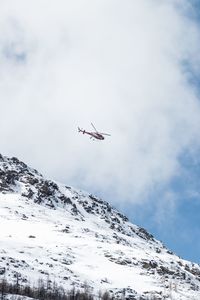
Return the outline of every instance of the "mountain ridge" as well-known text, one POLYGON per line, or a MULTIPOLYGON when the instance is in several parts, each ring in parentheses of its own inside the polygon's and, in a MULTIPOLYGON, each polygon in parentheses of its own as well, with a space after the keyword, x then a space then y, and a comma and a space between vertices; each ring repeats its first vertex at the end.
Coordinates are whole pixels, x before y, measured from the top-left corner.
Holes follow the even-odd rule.
POLYGON ((154 299, 167 299, 173 294, 174 299, 198 299, 200 287, 200 266, 182 259, 175 255, 143 228, 131 223, 128 218, 115 209, 107 202, 89 193, 81 191, 45 178, 37 171, 14 157, 10 158, 0 155, 0 226, 6 229, 1 234, 0 267, 5 269, 8 280, 13 281, 19 272, 22 284, 31 281, 37 281, 40 277, 51 282, 55 280, 66 289, 75 288, 83 288, 86 281, 94 294, 99 290, 109 290, 116 298, 122 296, 126 299, 150 299, 150 297, 157 297, 154 299))

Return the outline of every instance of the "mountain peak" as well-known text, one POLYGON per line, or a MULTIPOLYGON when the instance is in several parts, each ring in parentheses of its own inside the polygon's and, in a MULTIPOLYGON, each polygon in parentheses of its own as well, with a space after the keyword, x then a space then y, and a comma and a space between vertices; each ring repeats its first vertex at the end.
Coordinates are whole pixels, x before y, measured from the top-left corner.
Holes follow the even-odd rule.
POLYGON ((107 202, 93 195, 56 182, 45 178, 37 171, 29 167, 15 157, 11 158, 0 156, 0 225, 4 229, 1 233, 0 266, 6 268, 6 273, 10 281, 15 280, 16 272, 20 275, 21 282, 36 281, 41 277, 45 280, 56 281, 65 288, 75 287, 81 289, 86 281, 94 294, 99 290, 108 290, 116 297, 124 297, 128 299, 149 299, 152 295, 161 300, 172 292, 174 299, 198 299, 197 295, 200 288, 200 266, 181 259, 166 248, 149 233, 144 229, 133 224, 122 214, 107 202))

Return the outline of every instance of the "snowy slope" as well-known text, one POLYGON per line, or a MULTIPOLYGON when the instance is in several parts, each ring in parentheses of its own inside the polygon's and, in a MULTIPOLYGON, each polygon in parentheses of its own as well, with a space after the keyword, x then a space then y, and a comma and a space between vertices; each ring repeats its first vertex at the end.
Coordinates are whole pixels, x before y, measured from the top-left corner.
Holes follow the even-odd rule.
POLYGON ((16 280, 16 273, 20 278, 21 285, 27 282, 34 284, 41 278, 51 286, 55 281, 65 289, 82 288, 87 284, 93 293, 97 295, 99 290, 103 291, 107 290, 119 296, 123 296, 127 299, 151 299, 152 294, 158 299, 166 299, 171 295, 175 299, 200 299, 200 266, 179 258, 166 248, 144 229, 130 223, 126 217, 113 208, 106 202, 89 194, 55 182, 50 180, 46 180, 43 176, 17 159, 0 156, 0 279, 5 276, 11 282, 16 280))

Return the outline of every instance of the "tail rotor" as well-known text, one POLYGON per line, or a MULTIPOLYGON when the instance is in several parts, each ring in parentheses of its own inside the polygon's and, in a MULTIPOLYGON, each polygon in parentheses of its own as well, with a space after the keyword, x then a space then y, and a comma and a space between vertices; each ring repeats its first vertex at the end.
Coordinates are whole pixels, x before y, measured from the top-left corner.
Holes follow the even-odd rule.
POLYGON ((83 134, 87 131, 81 129, 78 127, 78 132, 82 132, 83 134))

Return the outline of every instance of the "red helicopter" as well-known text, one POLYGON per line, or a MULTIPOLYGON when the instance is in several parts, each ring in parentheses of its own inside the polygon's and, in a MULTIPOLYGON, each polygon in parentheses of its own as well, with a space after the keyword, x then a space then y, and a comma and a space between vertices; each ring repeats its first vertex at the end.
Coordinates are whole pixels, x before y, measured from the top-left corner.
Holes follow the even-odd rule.
POLYGON ((110 134, 104 133, 102 133, 98 132, 94 125, 91 123, 92 127, 94 128, 95 132, 89 132, 85 130, 83 130, 78 127, 78 132, 83 132, 81 133, 90 135, 90 139, 93 139, 91 138, 99 140, 104 140, 104 138, 105 140, 104 135, 110 136, 110 134))

